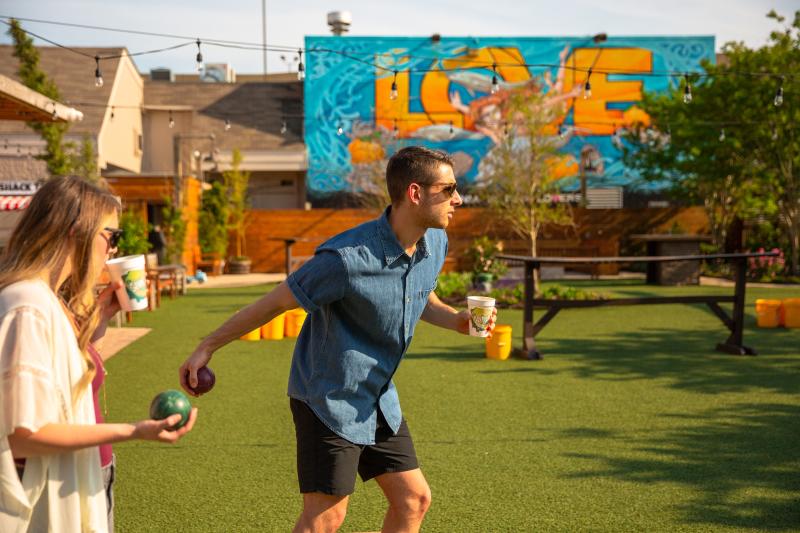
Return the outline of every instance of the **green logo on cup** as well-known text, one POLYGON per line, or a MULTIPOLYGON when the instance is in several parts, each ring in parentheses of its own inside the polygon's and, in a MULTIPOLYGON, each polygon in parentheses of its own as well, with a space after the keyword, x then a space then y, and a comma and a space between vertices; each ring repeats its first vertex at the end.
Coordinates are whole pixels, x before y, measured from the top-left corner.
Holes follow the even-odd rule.
POLYGON ((132 270, 123 275, 123 281, 128 295, 131 300, 138 302, 146 300, 147 294, 145 272, 142 270, 132 270))

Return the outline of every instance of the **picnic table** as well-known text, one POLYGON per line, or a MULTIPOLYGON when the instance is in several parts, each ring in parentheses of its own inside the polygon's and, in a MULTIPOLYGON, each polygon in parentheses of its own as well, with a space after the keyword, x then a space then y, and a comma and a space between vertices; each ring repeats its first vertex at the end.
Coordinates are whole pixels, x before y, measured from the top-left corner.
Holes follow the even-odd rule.
POLYGON ((523 347, 515 352, 527 359, 542 359, 542 353, 536 348, 535 337, 562 309, 628 305, 669 304, 706 304, 730 331, 729 337, 715 347, 717 351, 737 355, 757 355, 754 349, 743 344, 743 329, 747 262, 748 258, 777 256, 777 252, 765 252, 761 253, 741 253, 663 256, 609 257, 536 257, 500 254, 497 258, 512 262, 524 263, 525 300, 523 316, 523 347), (536 280, 539 276, 534 276, 534 270, 539 270, 542 264, 553 264, 566 266, 580 264, 619 263, 632 263, 641 262, 650 263, 684 261, 701 261, 705 260, 718 260, 733 261, 735 265, 734 295, 716 295, 641 297, 606 299, 566 300, 536 299, 536 280), (534 307, 546 308, 546 312, 538 321, 534 323, 534 307), (733 313, 730 317, 719 303, 733 303, 733 313))

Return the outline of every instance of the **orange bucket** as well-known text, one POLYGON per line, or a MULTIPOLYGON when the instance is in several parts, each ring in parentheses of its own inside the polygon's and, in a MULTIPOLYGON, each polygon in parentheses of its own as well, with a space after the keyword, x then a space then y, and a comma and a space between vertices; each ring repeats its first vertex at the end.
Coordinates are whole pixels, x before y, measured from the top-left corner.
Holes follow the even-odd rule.
POLYGON ((257 341, 261 339, 261 328, 257 328, 257 329, 251 331, 240 337, 240 340, 255 341, 257 341))
POLYGON ((512 335, 512 327, 509 325, 502 325, 498 324, 495 327, 491 337, 486 339, 486 357, 491 359, 504 360, 508 359, 511 353, 512 335))
POLYGON ((280 340, 284 338, 284 330, 286 313, 282 313, 274 318, 266 324, 261 327, 261 338, 269 340, 280 340))
POLYGON ((306 311, 300 307, 286 312, 285 329, 285 337, 297 337, 301 331, 303 323, 307 315, 306 311))
POLYGON ((780 300, 768 299, 757 299, 755 303, 758 327, 763 328, 777 328, 781 323, 781 311, 782 303, 780 300))
POLYGON ((783 325, 788 328, 800 328, 800 298, 791 298, 783 300, 783 325))

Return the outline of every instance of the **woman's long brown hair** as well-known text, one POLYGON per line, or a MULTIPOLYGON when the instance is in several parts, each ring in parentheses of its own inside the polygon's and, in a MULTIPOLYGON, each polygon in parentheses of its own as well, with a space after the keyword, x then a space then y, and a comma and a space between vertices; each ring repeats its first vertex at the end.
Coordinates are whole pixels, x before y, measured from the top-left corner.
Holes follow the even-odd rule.
POLYGON ((78 177, 55 177, 46 182, 37 192, 15 228, 0 262, 0 290, 13 283, 38 277, 45 271, 59 273, 67 261, 71 261, 71 273, 59 290, 59 295, 72 313, 75 320, 78 345, 86 363, 87 370, 72 392, 72 401, 76 401, 94 377, 96 370, 94 362, 87 349, 90 339, 100 320, 100 311, 96 303, 94 288, 103 265, 93 265, 93 243, 105 217, 119 211, 119 202, 110 192, 103 190, 78 177))

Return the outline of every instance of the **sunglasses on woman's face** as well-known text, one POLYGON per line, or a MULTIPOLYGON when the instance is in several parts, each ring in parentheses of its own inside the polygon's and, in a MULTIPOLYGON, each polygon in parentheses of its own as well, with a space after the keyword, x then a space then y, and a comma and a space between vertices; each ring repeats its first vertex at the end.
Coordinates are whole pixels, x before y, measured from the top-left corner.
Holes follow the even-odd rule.
POLYGON ((107 228, 107 227, 102 230, 109 232, 110 235, 108 236, 101 232, 101 234, 108 244, 109 250, 117 248, 120 240, 124 232, 124 230, 117 228, 107 228))

